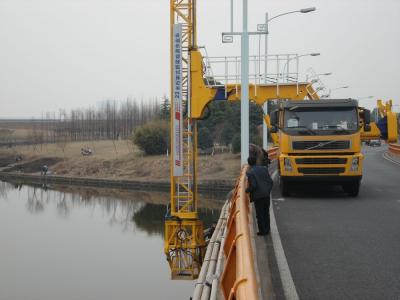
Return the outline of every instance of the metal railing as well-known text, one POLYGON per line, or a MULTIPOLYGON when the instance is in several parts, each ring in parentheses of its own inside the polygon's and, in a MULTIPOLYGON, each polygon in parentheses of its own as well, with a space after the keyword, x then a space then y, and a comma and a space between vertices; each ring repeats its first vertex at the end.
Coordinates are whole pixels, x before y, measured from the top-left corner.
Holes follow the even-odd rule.
MULTIPOLYGON (((265 56, 255 55, 249 56, 249 80, 250 84, 254 84, 256 88, 260 85, 275 85, 279 92, 279 85, 294 84, 298 86, 300 82, 299 75, 299 59, 302 55, 294 54, 276 54, 267 56, 268 67, 265 71, 265 56)), ((232 85, 236 85, 236 90, 241 81, 241 56, 222 56, 212 57, 208 56, 206 49, 202 47, 203 56, 204 78, 205 84, 211 87, 232 85)))
MULTIPOLYGON (((248 167, 246 166, 242 168, 240 176, 237 180, 231 198, 227 200, 222 209, 221 214, 213 234, 208 245, 202 268, 197 281, 192 299, 195 300, 216 300, 220 291, 225 299, 241 299, 252 300, 260 299, 261 292, 256 274, 254 249, 252 241, 253 237, 251 229, 252 225, 252 218, 249 198, 245 191, 247 184, 246 172, 248 167)), ((279 148, 275 147, 268 150, 268 155, 271 160, 277 159, 279 148)))
POLYGON ((306 81, 311 83, 313 87, 313 93, 310 93, 313 95, 318 93, 319 94, 325 96, 325 97, 320 96, 323 98, 326 98, 330 93, 330 91, 329 90, 320 78, 320 77, 315 71, 313 68, 308 68, 306 74, 306 81))
MULTIPOLYGON (((295 54, 280 54, 276 55, 268 55, 268 62, 269 70, 266 77, 264 69, 265 59, 264 57, 256 56, 249 56, 249 66, 250 70, 249 75, 249 80, 255 84, 271 84, 294 83, 299 81, 299 67, 297 62, 299 55, 295 54)), ((226 56, 214 57, 204 56, 203 55, 206 79, 206 84, 212 86, 230 84, 240 82, 241 78, 240 69, 241 60, 240 56, 226 56)))

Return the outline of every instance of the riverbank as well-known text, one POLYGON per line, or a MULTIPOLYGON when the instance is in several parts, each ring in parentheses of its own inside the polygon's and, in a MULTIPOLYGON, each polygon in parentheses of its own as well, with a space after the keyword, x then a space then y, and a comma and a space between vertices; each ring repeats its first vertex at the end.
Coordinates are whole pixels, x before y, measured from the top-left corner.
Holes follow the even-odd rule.
MULTIPOLYGON (((106 186, 112 188, 169 190, 169 159, 168 155, 146 156, 133 145, 127 141, 97 141, 95 142, 78 142, 63 144, 49 144, 21 146, 0 150, 0 178, 7 181, 11 179, 39 183, 43 182, 65 184, 91 186, 106 186), (41 176, 40 172, 43 165, 48 165, 50 175, 45 177, 41 176), (91 149, 92 155, 82 155, 81 149, 91 149), (23 157, 21 161, 14 160, 19 156, 23 157)), ((233 186, 240 168, 240 156, 229 153, 220 153, 222 154, 200 156, 198 162, 199 191, 211 193, 228 192, 233 186)))
MULTIPOLYGON (((97 178, 83 177, 74 177, 51 175, 44 176, 39 174, 27 174, 15 172, 0 172, 0 180, 8 182, 17 182, 21 184, 32 183, 44 185, 49 184, 57 184, 81 186, 96 187, 102 187, 124 189, 143 190, 170 191, 170 183, 168 182, 157 181, 153 182, 149 181, 141 181, 97 178)), ((235 180, 210 180, 208 181, 204 181, 198 184, 198 191, 203 193, 218 194, 228 193, 234 186, 235 180)))

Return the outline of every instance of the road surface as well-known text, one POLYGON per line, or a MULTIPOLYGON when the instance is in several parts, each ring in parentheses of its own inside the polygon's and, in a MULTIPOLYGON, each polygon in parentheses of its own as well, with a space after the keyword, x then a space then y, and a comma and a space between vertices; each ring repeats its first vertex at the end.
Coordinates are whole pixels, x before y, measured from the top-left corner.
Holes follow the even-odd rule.
MULTIPOLYGON (((340 188, 306 185, 303 190, 291 197, 282 198, 276 181, 272 196, 274 213, 284 254, 298 297, 304 299, 400 299, 400 166, 383 158, 386 147, 365 148, 364 175, 359 197, 355 198, 348 197, 340 188)), ((267 238, 269 262, 277 298, 282 298, 284 294, 284 286, 291 286, 286 275, 282 280, 276 276, 278 268, 276 250, 272 252, 271 237, 267 238)))

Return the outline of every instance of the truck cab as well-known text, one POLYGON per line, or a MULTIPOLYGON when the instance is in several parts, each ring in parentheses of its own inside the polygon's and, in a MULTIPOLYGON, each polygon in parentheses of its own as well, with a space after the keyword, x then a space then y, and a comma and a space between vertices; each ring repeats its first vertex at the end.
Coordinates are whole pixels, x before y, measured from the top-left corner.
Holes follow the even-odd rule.
POLYGON ((361 128, 368 132, 369 122, 369 110, 359 111, 357 100, 345 99, 344 100, 296 101, 290 100, 281 102, 278 109, 271 113, 271 132, 277 133, 280 151, 278 163, 281 191, 284 196, 289 195, 301 182, 326 182, 343 186, 343 190, 351 196, 357 196, 362 178, 363 156, 361 152, 361 128))

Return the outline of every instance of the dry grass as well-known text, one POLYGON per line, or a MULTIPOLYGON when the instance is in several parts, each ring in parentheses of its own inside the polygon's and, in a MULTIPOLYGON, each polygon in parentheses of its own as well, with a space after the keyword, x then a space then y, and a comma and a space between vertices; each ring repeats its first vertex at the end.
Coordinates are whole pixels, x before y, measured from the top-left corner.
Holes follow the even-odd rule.
MULTIPOLYGON (((126 141, 97 141, 95 142, 78 142, 63 144, 47 144, 32 146, 18 146, 12 149, 0 149, 0 158, 10 157, 18 154, 22 154, 24 158, 24 163, 31 162, 37 160, 43 163, 43 158, 59 158, 59 162, 50 166, 50 170, 59 175, 92 177, 101 178, 125 179, 149 181, 169 181, 169 159, 166 155, 152 156, 146 156, 134 146, 130 143, 126 141), (81 148, 90 147, 93 151, 93 155, 87 156, 81 156, 81 148)), ((238 176, 240 168, 240 156, 226 153, 212 156, 200 156, 198 163, 199 177, 200 181, 205 180, 221 180, 234 179, 238 176)), ((40 167, 38 164, 36 172, 40 172, 40 167)))
POLYGON ((11 128, 1 127, 0 130, 0 140, 23 140, 28 139, 33 135, 33 131, 32 129, 22 128, 11 128))

